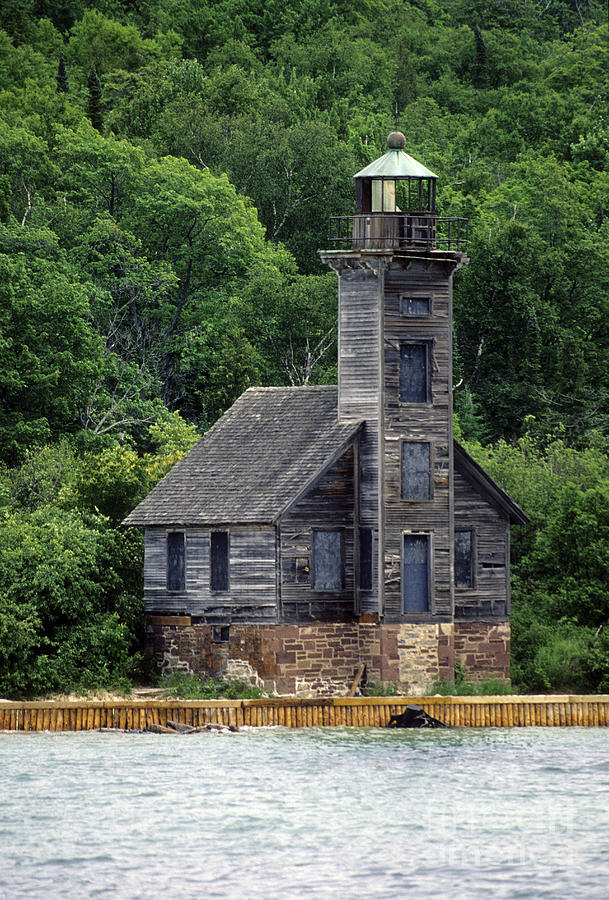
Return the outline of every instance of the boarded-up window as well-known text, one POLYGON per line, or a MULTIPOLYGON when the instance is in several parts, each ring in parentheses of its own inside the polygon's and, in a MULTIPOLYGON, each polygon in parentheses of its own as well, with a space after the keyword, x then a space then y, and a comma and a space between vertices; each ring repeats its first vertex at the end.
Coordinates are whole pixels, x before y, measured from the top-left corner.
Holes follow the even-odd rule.
POLYGON ((430 576, 429 553, 429 535, 423 534, 404 535, 403 556, 403 582, 402 589, 404 613, 420 613, 429 611, 429 590, 430 576))
POLYGON ((430 385, 430 346, 429 342, 413 343, 409 342, 401 344, 400 349, 400 401, 406 403, 424 403, 429 402, 431 394, 430 385))
POLYGON ((212 591, 227 591, 229 588, 229 533, 225 531, 212 531, 210 543, 210 587, 212 591))
POLYGON ((185 591, 185 536, 183 532, 172 532, 167 535, 167 591, 185 591))
POLYGON ((403 316, 409 316, 413 317, 422 316, 429 316, 431 313, 431 298, 427 297, 417 297, 401 296, 401 308, 403 316))
POLYGON ((403 499, 411 500, 430 499, 431 493, 431 461, 430 444, 426 442, 419 442, 403 441, 402 446, 402 472, 401 476, 402 494, 403 499))
POLYGON ((372 536, 372 529, 363 527, 360 531, 360 539, 359 548, 360 556, 359 560, 360 568, 360 588, 363 590, 372 590, 372 549, 373 545, 372 536))
POLYGON ((314 575, 313 586, 315 591, 337 591, 343 588, 342 534, 340 531, 313 531, 313 561, 314 575))
POLYGON ((284 583, 289 584, 309 584, 310 580, 310 570, 308 557, 289 557, 284 559, 283 564, 284 583))
POLYGON ((463 588, 473 586, 473 569, 472 565, 473 557, 473 536, 471 528, 466 530, 455 530, 455 555, 454 564, 455 586, 463 588))

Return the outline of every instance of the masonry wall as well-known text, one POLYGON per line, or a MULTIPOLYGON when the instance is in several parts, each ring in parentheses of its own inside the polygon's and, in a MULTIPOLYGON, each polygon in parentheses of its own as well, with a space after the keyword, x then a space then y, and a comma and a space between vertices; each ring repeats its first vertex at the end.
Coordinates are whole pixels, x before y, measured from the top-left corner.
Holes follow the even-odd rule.
POLYGON ((211 675, 239 678, 281 695, 324 696, 347 694, 361 663, 365 663, 367 682, 394 683, 401 693, 415 695, 424 694, 438 678, 453 680, 455 659, 464 666, 470 679, 494 678, 509 679, 509 623, 409 623, 382 625, 370 623, 291 625, 231 625, 229 642, 213 643, 211 625, 191 624, 189 617, 149 616, 148 643, 161 673, 180 670, 200 676, 211 675))

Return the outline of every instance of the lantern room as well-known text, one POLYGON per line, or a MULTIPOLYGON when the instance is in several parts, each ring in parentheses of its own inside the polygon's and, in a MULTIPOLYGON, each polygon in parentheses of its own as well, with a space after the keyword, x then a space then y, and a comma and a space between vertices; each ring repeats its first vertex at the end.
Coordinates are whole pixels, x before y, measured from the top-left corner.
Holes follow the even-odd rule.
POLYGON ((355 216, 332 217, 330 221, 330 247, 334 249, 407 251, 412 250, 427 252, 441 249, 462 252, 467 242, 467 219, 439 217, 436 211, 436 193, 437 175, 404 152, 405 136, 396 130, 388 136, 388 152, 355 174, 355 216))
POLYGON ((356 214, 375 213, 409 213, 435 215, 436 209, 436 175, 404 152, 405 138, 401 132, 392 132, 387 139, 388 152, 363 169, 354 176, 356 188, 356 214))

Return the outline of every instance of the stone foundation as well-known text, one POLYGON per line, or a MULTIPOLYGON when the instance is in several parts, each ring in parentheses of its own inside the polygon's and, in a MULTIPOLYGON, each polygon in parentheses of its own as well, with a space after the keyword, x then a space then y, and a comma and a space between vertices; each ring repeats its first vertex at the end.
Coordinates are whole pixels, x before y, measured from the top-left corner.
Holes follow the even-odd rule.
POLYGON ((509 681, 510 623, 469 622, 463 623, 385 625, 370 623, 262 626, 256 625, 231 625, 228 642, 213 643, 211 625, 190 624, 188 617, 149 616, 147 642, 161 674, 181 670, 201 677, 212 675, 240 679, 280 695, 311 696, 343 695, 347 693, 361 664, 365 663, 367 682, 395 683, 400 693, 424 694, 437 679, 453 680, 456 659, 466 669, 468 679, 498 678, 509 681))

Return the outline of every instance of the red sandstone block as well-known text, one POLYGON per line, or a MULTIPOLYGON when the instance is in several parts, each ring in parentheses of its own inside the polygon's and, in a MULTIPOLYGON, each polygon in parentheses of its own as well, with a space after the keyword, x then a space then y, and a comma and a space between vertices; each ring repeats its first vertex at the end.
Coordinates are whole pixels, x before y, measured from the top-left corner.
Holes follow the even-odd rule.
POLYGON ((287 640, 297 638, 299 633, 298 625, 281 625, 279 626, 273 626, 272 630, 275 637, 283 640, 287 640))
POLYGON ((275 656, 278 665, 283 665, 297 662, 296 661, 296 654, 293 652, 277 652, 275 656))

